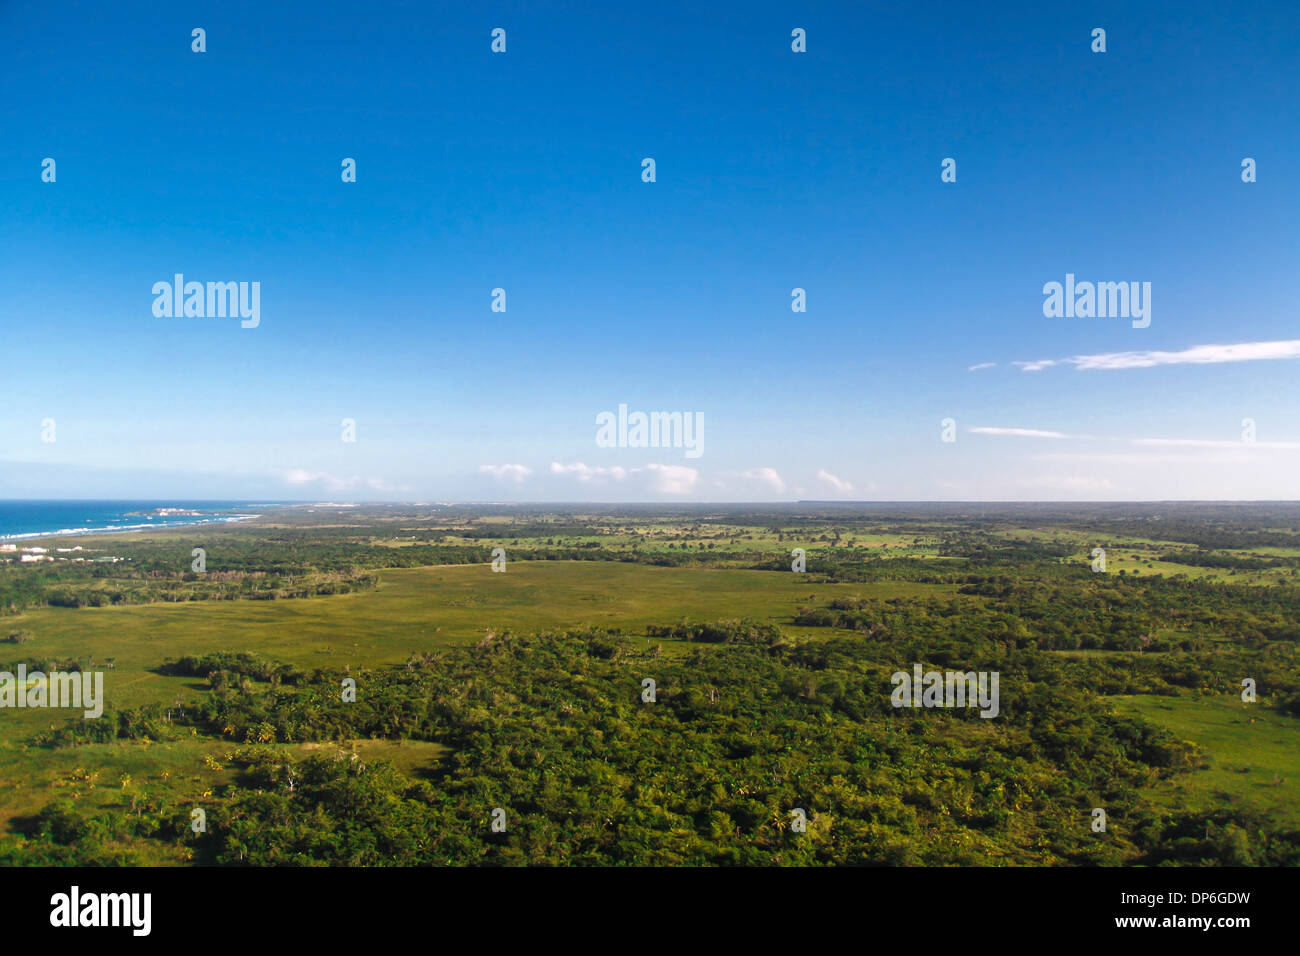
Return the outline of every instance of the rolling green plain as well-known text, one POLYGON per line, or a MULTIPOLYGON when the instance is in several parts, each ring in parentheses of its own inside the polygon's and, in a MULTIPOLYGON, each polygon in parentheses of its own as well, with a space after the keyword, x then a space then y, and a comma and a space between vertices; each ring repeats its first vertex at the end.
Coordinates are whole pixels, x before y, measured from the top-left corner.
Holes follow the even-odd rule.
MULTIPOLYGON (((92 608, 37 608, 9 620, 8 626, 38 633, 42 653, 62 658, 83 655, 115 662, 106 676, 106 695, 113 708, 194 701, 208 691, 205 681, 156 673, 156 666, 163 658, 220 651, 246 651, 304 666, 393 666, 430 647, 478 642, 487 631, 522 631, 615 626, 681 654, 687 642, 641 637, 645 625, 668 622, 753 617, 784 625, 793 633, 815 633, 814 629, 790 626, 795 611, 817 593, 890 597, 956 592, 953 586, 900 583, 809 584, 795 576, 744 570, 688 569, 599 562, 511 561, 505 573, 493 573, 487 564, 386 570, 374 591, 289 601, 233 601, 92 608)), ((198 738, 160 744, 126 741, 85 745, 67 751, 36 749, 25 743, 33 734, 60 721, 48 711, 12 710, 5 712, 0 750, 0 821, 31 812, 60 791, 71 789, 92 802, 119 803, 121 774, 165 784, 162 773, 206 792, 235 778, 233 772, 214 772, 202 766, 203 755, 229 752, 231 746, 198 738), (94 788, 77 786, 79 769, 100 774, 94 788)), ((372 742, 372 748, 403 764, 430 751, 406 742, 372 742)))
MULTIPOLYGON (((838 781, 817 821, 835 834, 810 856, 771 844, 762 812, 702 804, 678 810, 662 832, 689 831, 693 848, 648 851, 642 862, 945 863, 936 833, 967 847, 950 863, 1158 863, 1294 862, 1300 824, 1300 675, 1297 671, 1300 541, 1294 507, 1241 516, 1165 508, 1158 537, 1140 515, 1086 509, 951 515, 922 507, 874 513, 864 508, 559 510, 383 507, 332 511, 319 506, 274 512, 259 521, 210 529, 78 538, 91 554, 123 558, 113 565, 0 566, 11 661, 66 663, 104 671, 109 714, 157 712, 153 731, 123 730, 110 739, 57 738, 61 728, 87 723, 56 709, 0 711, 0 827, 13 862, 86 860, 121 863, 256 862, 258 840, 220 849, 129 820, 207 806, 255 816, 249 747, 279 768, 326 753, 393 767, 398 789, 440 781, 469 738, 428 730, 235 733, 233 715, 273 698, 261 681, 212 657, 245 653, 282 665, 298 688, 352 674, 397 674, 415 667, 488 669, 492 643, 544 632, 592 648, 611 632, 633 667, 664 659, 685 676, 697 667, 717 699, 721 668, 776 666, 786 689, 750 689, 754 718, 780 720, 790 693, 799 698, 801 726, 832 725, 878 776, 909 757, 897 742, 922 731, 899 726, 883 675, 919 660, 963 669, 1002 660, 1009 724, 955 721, 948 714, 923 713, 925 745, 874 810, 864 785, 838 781), (1118 762, 1083 770, 1054 738, 1069 719, 1065 699, 1085 702, 1096 732, 1115 739, 1092 759, 1118 762), (1012 752, 1042 791, 1012 800, 1003 783, 980 779, 981 749, 1012 752), (1090 832, 1087 811, 1109 775, 1127 780, 1113 815, 1115 835, 1090 832), (65 822, 99 816, 128 822, 94 834, 65 822), (1259 681, 1258 702, 1240 700, 1240 676, 1259 681), (1107 547, 1107 574, 1091 574, 1089 553, 1107 547), (207 548, 207 572, 188 568, 194 545, 207 548), (807 573, 790 572, 790 550, 807 550, 807 573), (769 855, 751 858, 731 848, 751 838, 769 855), (186 657, 217 661, 178 671, 167 664, 186 657), (506 551, 506 573, 491 570, 491 551, 506 551), (695 627, 721 623, 716 640, 695 627), (756 626, 767 650, 751 647, 756 626)), ((540 835, 524 833, 480 862, 551 862, 540 835)), ((382 862, 297 846, 289 862, 382 862)), ((555 716, 511 699, 503 712, 538 726, 555 716)), ((614 804, 628 812, 649 798, 624 779, 614 804)), ((624 862, 622 847, 602 844, 601 855, 571 862, 624 862)), ((621 677, 579 670, 564 677, 586 686, 621 677)), ((616 712, 635 720, 635 682, 616 712)), ((738 731, 709 730, 694 754, 738 731)), ((727 801, 758 786, 740 773, 727 801)), ((730 780, 723 757, 709 757, 709 772, 730 780)), ((452 801, 451 790, 419 799, 452 801)))

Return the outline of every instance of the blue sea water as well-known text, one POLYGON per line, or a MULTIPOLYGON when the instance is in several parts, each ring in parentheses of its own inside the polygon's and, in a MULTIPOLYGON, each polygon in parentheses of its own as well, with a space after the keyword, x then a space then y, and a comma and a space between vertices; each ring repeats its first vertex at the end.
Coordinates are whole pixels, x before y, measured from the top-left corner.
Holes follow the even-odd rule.
POLYGON ((245 519, 284 505, 279 503, 240 501, 80 500, 0 500, 0 540, 13 540, 29 538, 183 526, 245 519), (168 508, 199 512, 195 515, 157 515, 158 510, 168 508))

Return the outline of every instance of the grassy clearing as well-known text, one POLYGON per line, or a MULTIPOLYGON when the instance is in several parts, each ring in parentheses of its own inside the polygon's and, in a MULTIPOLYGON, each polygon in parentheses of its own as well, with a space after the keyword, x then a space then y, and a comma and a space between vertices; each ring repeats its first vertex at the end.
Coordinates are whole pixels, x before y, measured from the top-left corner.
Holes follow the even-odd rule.
POLYGON ((514 561, 502 575, 483 565, 384 570, 377 590, 308 600, 204 602, 73 609, 42 608, 11 618, 11 626, 31 631, 34 641, 11 650, 9 657, 94 655, 97 660, 117 659, 108 680, 110 699, 119 707, 166 700, 193 680, 161 678, 149 671, 165 658, 220 650, 252 652, 304 666, 394 664, 433 646, 480 640, 487 629, 529 631, 587 626, 618 627, 634 633, 646 625, 747 616, 787 625, 800 605, 836 596, 954 596, 954 587, 900 582, 823 584, 795 574, 763 571, 655 567, 625 563, 514 561))
POLYGON ((1300 781, 1300 720, 1266 709, 1266 703, 1247 704, 1234 697, 1133 695, 1112 698, 1118 711, 1138 714, 1203 748, 1210 759, 1208 767, 1160 786, 1152 795, 1170 808, 1210 807, 1257 810, 1288 826, 1300 826, 1300 802, 1296 796, 1300 781))

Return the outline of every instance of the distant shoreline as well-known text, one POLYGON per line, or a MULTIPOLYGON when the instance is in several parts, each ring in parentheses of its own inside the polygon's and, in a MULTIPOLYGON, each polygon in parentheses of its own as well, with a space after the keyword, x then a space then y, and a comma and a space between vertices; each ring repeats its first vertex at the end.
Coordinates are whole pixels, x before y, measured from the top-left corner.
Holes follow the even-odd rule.
POLYGON ((156 529, 165 529, 225 523, 231 523, 261 518, 262 514, 243 514, 227 516, 211 516, 197 517, 191 520, 177 520, 173 518, 159 522, 147 522, 138 524, 109 526, 100 528, 90 527, 61 529, 56 531, 39 531, 0 535, 0 541, 12 542, 46 538, 70 537, 156 529))

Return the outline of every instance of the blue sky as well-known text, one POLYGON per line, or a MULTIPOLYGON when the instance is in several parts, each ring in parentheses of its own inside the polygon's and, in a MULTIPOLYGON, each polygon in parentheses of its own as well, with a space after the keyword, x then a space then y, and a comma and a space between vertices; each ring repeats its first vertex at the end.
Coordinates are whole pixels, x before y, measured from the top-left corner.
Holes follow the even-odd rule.
POLYGON ((1220 3, 1002 4, 652 4, 592 13, 593 4, 243 3, 56 7, 0 1, 0 315, 6 374, 0 387, 0 496, 462 500, 1123 499, 1300 497, 1300 312, 1300 8, 1279 2, 1241 11, 1220 3), (1045 318, 1043 286, 1070 273, 1082 280, 1151 282, 1151 326, 1137 330, 1124 318, 1045 318), (179 272, 194 281, 260 281, 260 326, 243 330, 235 319, 154 316, 152 286, 179 272), (594 418, 619 406, 702 415, 703 455, 688 459, 680 448, 599 448, 594 418), (356 158, 357 183, 340 181, 342 158, 356 158), (1241 182, 1242 158, 1256 159, 1258 182, 1241 182), (1250 344, 1261 360, 1207 347, 1250 344), (206 29, 207 53, 191 52, 192 28, 206 29), (957 182, 940 182, 943 158, 957 160, 957 182), (807 53, 791 52, 793 28, 807 30, 807 53), (793 288, 806 289, 807 313, 790 311, 793 288), (1093 27, 1106 29, 1107 52, 1091 52, 1093 27), (490 52, 494 27, 506 29, 506 53, 490 52), (642 158, 656 159, 656 182, 641 182, 642 158), (43 158, 56 159, 57 181, 41 182, 43 158), (956 420, 956 442, 941 442, 942 419, 956 420), (507 312, 490 311, 496 287, 506 289, 507 312), (356 420, 356 442, 341 441, 342 419, 356 420), (1033 372, 1013 363, 1060 362, 1033 372))

